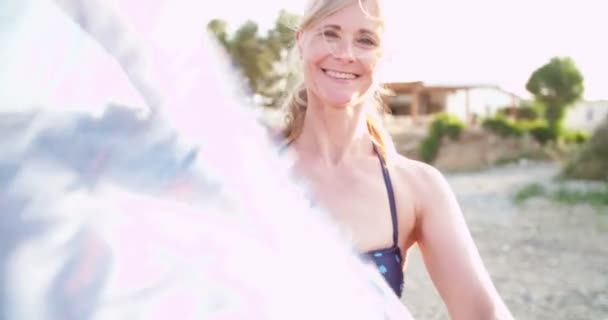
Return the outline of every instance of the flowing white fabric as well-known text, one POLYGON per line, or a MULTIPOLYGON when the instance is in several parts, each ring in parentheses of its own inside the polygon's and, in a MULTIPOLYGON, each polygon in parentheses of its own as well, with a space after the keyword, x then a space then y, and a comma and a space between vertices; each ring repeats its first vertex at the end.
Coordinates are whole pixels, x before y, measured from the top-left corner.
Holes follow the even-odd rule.
MULTIPOLYGON (((11 110, 29 107, 27 112, 3 111, 0 120, 0 303, 0 319, 215 319, 410 319, 409 314, 374 267, 362 261, 323 212, 309 207, 303 188, 292 181, 289 175, 290 153, 280 156, 277 147, 255 116, 239 88, 233 71, 205 32, 204 25, 195 33, 196 21, 186 21, 177 27, 163 20, 163 14, 173 6, 188 6, 190 2, 173 0, 121 1, 30 1, 30 8, 46 8, 35 14, 48 20, 24 19, 23 24, 46 23, 45 34, 52 39, 65 39, 79 33, 100 59, 74 54, 82 44, 47 49, 57 57, 74 56, 79 58, 45 66, 57 76, 43 78, 36 105, 83 102, 100 90, 101 100, 111 94, 129 92, 138 106, 107 104, 98 114, 40 109, 16 102, 11 110), (158 39, 159 33, 177 37, 169 44, 158 39)), ((12 83, 16 91, 25 94, 27 83, 12 83)), ((26 69, 29 63, 41 63, 22 59, 17 66, 26 69)))

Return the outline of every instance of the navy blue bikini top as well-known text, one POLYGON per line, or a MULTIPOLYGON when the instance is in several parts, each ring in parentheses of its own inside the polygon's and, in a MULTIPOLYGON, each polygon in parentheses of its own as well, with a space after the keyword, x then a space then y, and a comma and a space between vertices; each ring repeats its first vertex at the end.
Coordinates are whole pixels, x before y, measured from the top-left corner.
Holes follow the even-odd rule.
POLYGON ((384 160, 378 153, 375 147, 374 150, 378 156, 381 165, 383 177, 388 196, 392 225, 392 237, 393 243, 391 247, 365 252, 363 257, 373 261, 387 282, 396 294, 400 297, 402 293, 404 276, 401 262, 402 260, 401 251, 398 245, 398 224, 395 199, 393 188, 389 173, 384 160))

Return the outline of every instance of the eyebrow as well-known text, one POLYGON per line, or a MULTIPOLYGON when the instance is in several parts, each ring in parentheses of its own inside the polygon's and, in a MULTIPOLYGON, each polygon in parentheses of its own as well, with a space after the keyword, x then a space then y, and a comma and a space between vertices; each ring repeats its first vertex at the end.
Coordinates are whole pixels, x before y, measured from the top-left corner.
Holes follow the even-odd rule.
MULTIPOLYGON (((364 34, 368 34, 373 36, 377 36, 377 33, 367 29, 360 29, 357 31, 364 34)), ((331 24, 327 25, 324 25, 323 28, 327 28, 336 30, 341 31, 342 29, 339 25, 331 24)))

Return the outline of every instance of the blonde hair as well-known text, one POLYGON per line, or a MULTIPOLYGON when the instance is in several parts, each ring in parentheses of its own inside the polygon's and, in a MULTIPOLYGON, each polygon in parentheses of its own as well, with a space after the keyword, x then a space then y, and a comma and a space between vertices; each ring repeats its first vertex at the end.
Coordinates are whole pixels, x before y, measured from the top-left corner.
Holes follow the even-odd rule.
MULTIPOLYGON (((307 108, 307 91, 300 74, 298 79, 290 79, 297 84, 286 98, 282 106, 283 110, 286 114, 283 134, 287 146, 297 139, 301 133, 307 108)), ((386 161, 389 154, 393 153, 394 147, 392 140, 388 132, 382 124, 382 114, 388 111, 385 107, 382 97, 384 90, 379 84, 374 84, 373 104, 375 108, 367 108, 366 113, 366 122, 368 131, 377 150, 381 157, 386 161)), ((346 7, 357 1, 363 11, 362 0, 313 0, 305 12, 299 25, 298 30, 304 30, 317 22, 346 7)), ((299 55, 295 47, 291 54, 292 62, 299 61, 299 55)), ((378 17, 379 22, 383 24, 382 18, 378 17)))

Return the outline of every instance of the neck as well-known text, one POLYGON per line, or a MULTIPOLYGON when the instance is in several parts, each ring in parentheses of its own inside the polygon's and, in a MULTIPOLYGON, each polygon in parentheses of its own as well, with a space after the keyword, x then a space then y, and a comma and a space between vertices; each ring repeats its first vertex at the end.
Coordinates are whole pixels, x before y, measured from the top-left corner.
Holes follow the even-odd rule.
POLYGON ((328 165, 337 165, 349 158, 358 157, 369 155, 372 149, 372 141, 367 128, 365 113, 365 105, 361 104, 352 106, 339 108, 323 105, 312 96, 309 100, 301 134, 295 142, 296 148, 307 155, 315 158, 328 165))

